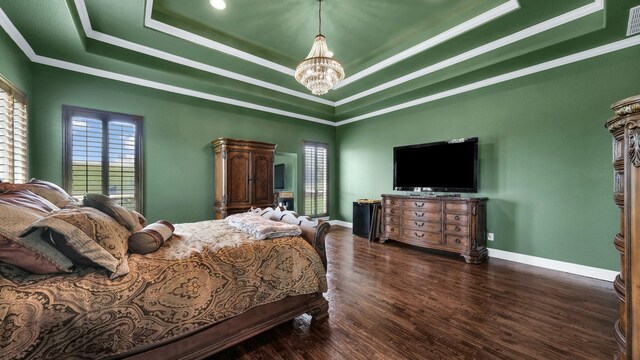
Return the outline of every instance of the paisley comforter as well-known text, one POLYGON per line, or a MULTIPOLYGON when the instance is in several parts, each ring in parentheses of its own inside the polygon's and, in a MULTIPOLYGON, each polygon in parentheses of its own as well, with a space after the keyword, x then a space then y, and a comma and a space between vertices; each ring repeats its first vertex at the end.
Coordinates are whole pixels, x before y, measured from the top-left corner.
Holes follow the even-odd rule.
POLYGON ((34 275, 11 265, 0 263, 0 359, 95 359, 116 356, 131 349, 177 338, 237 315, 253 307, 276 301, 288 296, 327 291, 327 286, 324 268, 319 257, 312 247, 301 237, 285 237, 267 240, 257 240, 228 225, 222 220, 176 225, 176 234, 156 252, 148 255, 128 255, 130 274, 111 281, 106 271, 87 267, 65 275, 34 275))

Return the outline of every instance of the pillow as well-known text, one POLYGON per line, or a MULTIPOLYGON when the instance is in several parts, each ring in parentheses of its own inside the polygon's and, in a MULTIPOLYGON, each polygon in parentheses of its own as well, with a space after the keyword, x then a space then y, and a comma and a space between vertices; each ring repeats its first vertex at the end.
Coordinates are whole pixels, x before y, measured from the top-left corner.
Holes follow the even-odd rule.
POLYGON ((13 190, 29 190, 46 199, 58 207, 63 208, 67 206, 78 206, 78 201, 69 195, 60 187, 53 183, 36 179, 31 179, 29 182, 22 184, 0 183, 0 192, 3 192, 13 190))
POLYGON ((137 219, 139 224, 141 225, 141 228, 148 226, 146 218, 141 214, 136 211, 132 210, 129 210, 133 217, 137 219))
POLYGON ((67 273, 71 272, 74 265, 69 258, 41 239, 41 231, 35 231, 22 238, 18 237, 13 237, 0 233, 0 261, 17 266, 35 274, 44 274, 67 273))
POLYGON ((19 234, 33 222, 42 218, 41 212, 13 204, 0 202, 0 260, 38 274, 45 274, 63 272, 70 272, 74 264, 59 251, 43 242, 40 238, 40 232, 36 232, 25 238, 20 238, 19 234))
POLYGON ((102 267, 111 272, 111 279, 127 274, 129 270, 126 254, 128 249, 127 241, 129 234, 128 230, 119 224, 112 218, 96 209, 88 207, 65 209, 53 213, 34 222, 22 232, 21 236, 25 236, 37 229, 42 228, 47 239, 53 246, 78 265, 82 265, 102 267))
POLYGON ((94 193, 89 193, 84 195, 83 201, 84 205, 97 209, 115 219, 118 223, 126 228, 131 232, 134 232, 142 229, 137 216, 133 214, 127 209, 118 204, 112 199, 105 195, 94 193))
POLYGON ((173 225, 167 221, 161 220, 142 228, 142 229, 132 234, 129 238, 129 250, 134 253, 141 254, 148 254, 157 251, 164 242, 172 236, 175 229, 173 225))
POLYGON ((13 189, 2 193, 0 193, 0 203, 5 204, 12 204, 42 213, 43 215, 53 211, 59 210, 59 207, 42 197, 28 190, 21 190, 13 189))

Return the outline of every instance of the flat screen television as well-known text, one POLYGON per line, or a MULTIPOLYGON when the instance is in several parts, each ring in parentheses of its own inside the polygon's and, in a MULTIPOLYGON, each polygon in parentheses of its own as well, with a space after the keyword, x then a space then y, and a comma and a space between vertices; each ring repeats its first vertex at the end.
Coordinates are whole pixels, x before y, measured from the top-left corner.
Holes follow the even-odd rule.
POLYGON ((394 160, 393 164, 393 184, 394 190, 405 191, 434 192, 477 192, 478 138, 474 137, 413 145, 393 147, 394 160))
POLYGON ((284 190, 285 188, 285 164, 276 164, 274 167, 274 189, 277 190, 284 190))

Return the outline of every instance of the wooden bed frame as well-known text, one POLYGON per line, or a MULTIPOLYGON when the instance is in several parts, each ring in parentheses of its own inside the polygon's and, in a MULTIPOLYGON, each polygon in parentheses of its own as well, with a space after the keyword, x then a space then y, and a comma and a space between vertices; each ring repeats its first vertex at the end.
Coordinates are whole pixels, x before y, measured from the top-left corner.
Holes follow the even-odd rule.
MULTIPOLYGON (((200 328, 193 332, 180 337, 148 346, 135 348, 126 353, 122 354, 117 358, 138 359, 200 359, 214 354, 305 313, 310 314, 316 321, 328 318, 328 301, 319 292, 310 294, 295 296, 290 296, 275 302, 255 307, 241 314, 208 327, 200 328)), ((299 217, 293 212, 276 209, 270 219, 299 225, 302 230, 302 237, 313 246, 320 256, 326 271, 327 267, 327 261, 325 249, 325 238, 330 228, 329 224, 320 220, 315 222, 306 217, 299 217)))

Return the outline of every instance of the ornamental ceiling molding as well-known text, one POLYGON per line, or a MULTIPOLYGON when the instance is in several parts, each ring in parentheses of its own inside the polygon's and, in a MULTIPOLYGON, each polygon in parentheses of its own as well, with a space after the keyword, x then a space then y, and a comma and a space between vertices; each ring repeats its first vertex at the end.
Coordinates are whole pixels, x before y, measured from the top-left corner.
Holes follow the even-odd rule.
MULTIPOLYGON (((344 79, 340 84, 336 85, 333 89, 337 89, 372 74, 398 62, 420 53, 428 49, 452 39, 479 26, 483 25, 520 8, 518 0, 511 0, 483 13, 454 27, 386 59, 344 79)), ((254 63, 291 76, 295 75, 295 69, 286 67, 215 41, 156 20, 152 18, 154 0, 146 0, 144 26, 193 43, 254 63)), ((605 0, 595 0, 601 3, 605 0)))
POLYGON ((122 74, 90 67, 39 55, 38 56, 0 7, 0 25, 28 58, 32 62, 81 73, 154 89, 255 110, 328 125, 336 127, 401 110, 471 91, 518 78, 613 52, 640 45, 640 35, 632 37, 532 66, 452 89, 358 116, 336 122, 278 109, 220 96, 122 74))
MULTIPOLYGON (((93 30, 86 5, 85 0, 74 0, 83 29, 87 37, 96 40, 178 64, 232 79, 330 106, 337 107, 435 72, 482 55, 584 17, 604 9, 604 0, 596 0, 591 3, 479 47, 361 92, 335 102, 226 70, 132 42, 93 30)), ((441 43, 514 10, 520 8, 517 0, 510 1, 433 37, 352 76, 359 79, 441 43), (358 75, 366 71, 367 75, 358 75)), ((147 0, 145 7, 145 26, 197 44, 268 67, 265 63, 255 62, 261 58, 152 19, 151 15, 153 0, 147 0), (251 55, 244 59, 244 54, 251 55)), ((341 87, 343 82, 347 81, 352 77, 346 77, 336 88, 341 87)), ((291 69, 291 75, 295 70, 291 69)))

